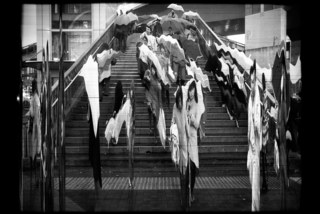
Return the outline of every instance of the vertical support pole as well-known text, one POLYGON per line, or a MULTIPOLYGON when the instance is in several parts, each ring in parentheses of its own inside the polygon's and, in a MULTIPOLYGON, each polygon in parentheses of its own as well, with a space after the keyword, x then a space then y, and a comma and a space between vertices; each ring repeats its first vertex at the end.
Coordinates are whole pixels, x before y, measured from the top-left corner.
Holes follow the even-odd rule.
MULTIPOLYGON (((20 140, 21 144, 21 149, 19 157, 21 158, 20 163, 20 169, 19 178, 20 176, 19 185, 20 194, 19 201, 20 201, 19 206, 20 206, 19 209, 21 211, 23 211, 23 159, 24 155, 23 150, 25 142, 23 139, 24 138, 23 134, 25 133, 25 125, 22 125, 23 129, 20 136, 21 136, 20 140)), ((23 108, 22 87, 23 83, 20 75, 19 95, 18 93, 17 99, 18 105, 21 111, 22 113, 24 109, 23 108)), ((21 122, 23 122, 22 120, 21 118, 21 122)))
POLYGON ((59 90, 58 107, 57 132, 57 143, 58 147, 59 165, 59 211, 65 212, 65 157, 64 134, 65 131, 64 126, 64 81, 63 60, 64 54, 63 50, 62 37, 62 6, 60 3, 59 8, 59 17, 60 33, 60 37, 59 52, 60 56, 59 67, 59 90))
POLYGON ((129 150, 129 180, 130 184, 129 197, 129 210, 127 211, 132 211, 134 206, 134 187, 133 183, 134 177, 134 161, 133 156, 134 152, 134 148, 135 128, 135 94, 134 85, 134 81, 133 79, 131 85, 130 90, 130 94, 132 109, 132 117, 130 123, 131 123, 130 128, 129 145, 128 144, 129 150))
POLYGON ((45 202, 45 211, 48 212, 53 212, 53 206, 54 200, 53 202, 52 174, 52 166, 53 164, 52 153, 51 130, 51 104, 52 106, 51 99, 51 95, 52 93, 49 66, 48 42, 47 40, 46 51, 46 61, 47 83, 47 99, 46 120, 46 149, 47 147, 46 156, 46 175, 45 196, 46 201, 45 202))
POLYGON ((41 153, 40 176, 41 174, 40 181, 40 195, 41 211, 44 212, 45 210, 45 182, 45 178, 44 173, 45 173, 43 165, 45 164, 45 154, 44 147, 46 140, 46 132, 45 134, 46 126, 45 128, 46 120, 46 101, 47 103, 46 94, 47 96, 46 89, 46 84, 47 78, 45 70, 46 70, 45 61, 45 50, 43 47, 42 52, 42 69, 41 76, 42 74, 41 91, 40 97, 41 99, 41 153))

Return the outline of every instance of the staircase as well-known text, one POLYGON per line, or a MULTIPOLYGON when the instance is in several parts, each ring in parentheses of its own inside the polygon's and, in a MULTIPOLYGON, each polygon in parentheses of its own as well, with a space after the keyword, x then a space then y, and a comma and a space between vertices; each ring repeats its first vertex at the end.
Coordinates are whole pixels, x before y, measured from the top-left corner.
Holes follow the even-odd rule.
MULTIPOLYGON (((125 126, 123 126, 117 145, 107 145, 104 133, 106 126, 105 121, 111 117, 114 103, 114 92, 115 86, 118 80, 122 81, 123 88, 125 93, 128 89, 133 78, 135 83, 136 101, 136 117, 134 157, 134 172, 137 177, 140 173, 144 176, 177 176, 177 170, 174 166, 171 160, 169 148, 164 149, 161 144, 159 138, 157 144, 154 139, 154 136, 149 134, 149 123, 147 107, 145 100, 145 90, 141 83, 137 70, 136 51, 136 39, 129 43, 126 53, 120 57, 116 65, 112 67, 112 75, 110 83, 110 94, 107 98, 105 95, 100 103, 100 115, 99 124, 101 160, 101 164, 102 168, 110 173, 128 173, 128 151, 126 145, 127 140, 125 126)), ((212 93, 207 94, 207 107, 206 136, 199 145, 200 171, 200 176, 208 176, 247 175, 246 163, 247 151, 247 114, 242 112, 239 122, 239 128, 237 128, 234 121, 230 121, 225 108, 221 107, 222 103, 218 86, 214 80, 210 80, 211 84, 212 93)), ((66 123, 66 134, 65 138, 66 146, 66 165, 67 169, 80 167, 90 167, 88 152, 89 148, 89 124, 86 119, 88 98, 85 92, 79 103, 72 111, 69 119, 66 123)), ((166 106, 164 106, 167 130, 167 135, 169 135, 170 126, 172 115, 172 107, 175 101, 173 94, 176 89, 175 84, 170 89, 170 109, 166 106)), ((203 71, 205 66, 206 60, 202 59, 199 64, 203 71)))

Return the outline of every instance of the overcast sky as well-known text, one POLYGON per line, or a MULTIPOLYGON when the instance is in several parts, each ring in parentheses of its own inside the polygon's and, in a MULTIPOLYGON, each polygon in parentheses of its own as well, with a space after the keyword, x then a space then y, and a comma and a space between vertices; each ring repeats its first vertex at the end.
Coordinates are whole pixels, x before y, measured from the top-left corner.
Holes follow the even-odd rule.
POLYGON ((239 35, 235 35, 227 36, 228 39, 233 40, 240 43, 245 44, 245 34, 237 34, 239 35))

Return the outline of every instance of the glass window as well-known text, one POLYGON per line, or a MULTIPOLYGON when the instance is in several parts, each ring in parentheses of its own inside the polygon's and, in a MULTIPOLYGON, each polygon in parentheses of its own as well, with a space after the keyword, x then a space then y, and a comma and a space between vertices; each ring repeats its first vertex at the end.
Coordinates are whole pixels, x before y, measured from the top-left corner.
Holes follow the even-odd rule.
POLYGON ((251 15, 252 13, 252 4, 246 4, 245 7, 245 13, 246 17, 247 15, 251 15))
MULTIPOLYGON (((70 60, 74 61, 77 60, 90 45, 91 43, 91 32, 63 32, 62 35, 63 44, 65 45, 64 50, 66 50, 65 57, 64 55, 64 60, 70 60)), ((60 33, 58 32, 52 32, 52 59, 55 60, 59 58, 59 39, 60 33)))
POLYGON ((273 9, 273 5, 271 4, 264 4, 264 11, 268 11, 273 9))
POLYGON ((260 6, 262 5, 258 4, 253 4, 252 7, 252 14, 260 13, 260 6))
POLYGON ((282 8, 282 5, 273 5, 273 9, 282 8))
MULTIPOLYGON (((91 15, 91 4, 66 4, 62 6, 62 28, 65 29, 91 29, 92 24, 91 15)), ((59 29, 59 8, 57 4, 53 4, 51 8, 52 14, 52 29, 59 29)))

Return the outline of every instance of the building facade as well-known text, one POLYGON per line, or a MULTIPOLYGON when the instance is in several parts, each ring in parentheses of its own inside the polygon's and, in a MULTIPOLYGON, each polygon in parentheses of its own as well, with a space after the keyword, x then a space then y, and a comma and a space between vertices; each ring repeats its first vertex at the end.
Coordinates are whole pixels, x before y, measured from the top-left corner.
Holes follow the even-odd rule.
MULTIPOLYGON (((66 52, 64 60, 68 60, 73 61, 77 60, 86 49, 89 48, 90 44, 100 36, 116 14, 116 11, 119 4, 108 4, 96 3, 94 4, 64 4, 62 8, 62 28, 63 33, 62 37, 66 52)), ((37 24, 36 27, 37 31, 36 35, 37 39, 37 49, 38 51, 45 47, 48 40, 49 48, 49 59, 54 61, 58 59, 59 29, 59 8, 57 4, 43 4, 36 6, 36 20, 37 24)), ((42 54, 38 54, 37 59, 38 61, 42 60, 42 54)))
POLYGON ((260 66, 268 68, 273 66, 274 59, 277 52, 282 41, 286 42, 286 56, 290 61, 290 63, 295 64, 297 59, 300 54, 300 37, 299 33, 300 29, 300 24, 295 20, 293 24, 293 17, 300 21, 300 15, 297 11, 297 7, 283 5, 251 4, 247 4, 245 10, 245 44, 246 54, 251 56, 252 59, 256 59, 260 66))

